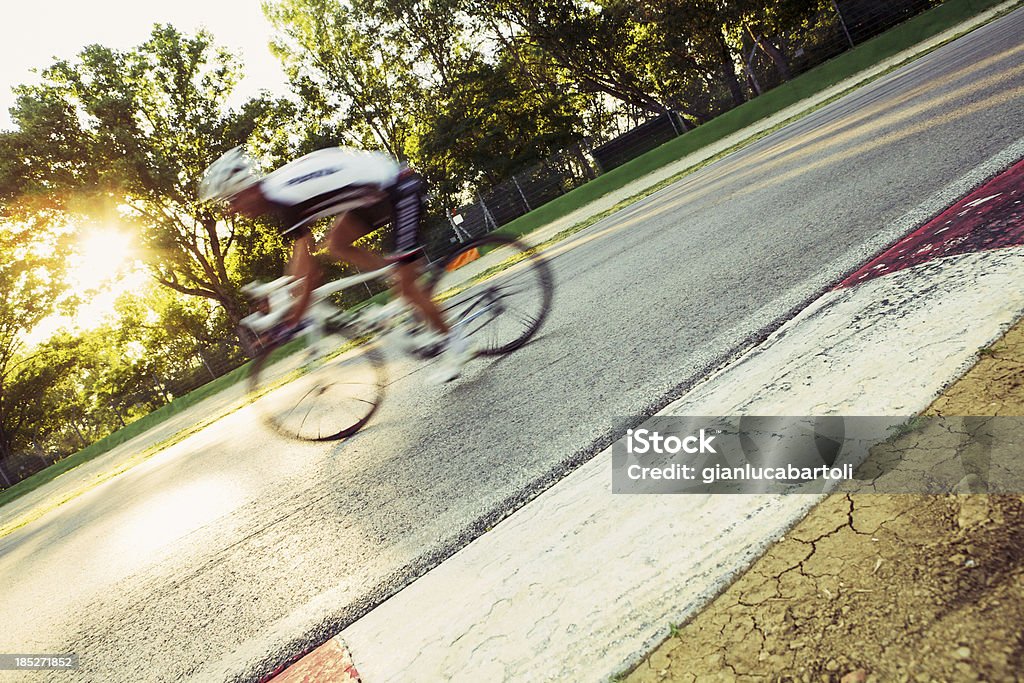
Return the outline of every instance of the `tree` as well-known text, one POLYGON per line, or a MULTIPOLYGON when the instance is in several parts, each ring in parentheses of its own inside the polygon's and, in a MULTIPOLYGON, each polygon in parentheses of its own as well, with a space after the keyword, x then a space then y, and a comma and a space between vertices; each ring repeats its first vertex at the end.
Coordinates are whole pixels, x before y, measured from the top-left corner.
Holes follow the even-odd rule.
POLYGON ((175 296, 165 289, 155 289, 140 296, 125 295, 117 303, 117 321, 111 325, 109 337, 123 367, 120 379, 111 378, 106 381, 119 404, 129 414, 139 405, 148 410, 162 405, 175 396, 194 387, 196 375, 210 379, 212 370, 220 371, 238 365, 245 359, 239 349, 227 342, 231 338, 232 324, 221 310, 206 300, 175 296))
POLYGON ((652 114, 660 114, 669 110, 667 104, 655 95, 653 84, 648 80, 646 69, 637 67, 627 56, 636 44, 637 28, 635 13, 624 6, 607 7, 571 0, 543 0, 525 3, 512 0, 477 0, 475 11, 478 16, 491 16, 489 22, 508 50, 514 50, 521 64, 537 65, 530 57, 543 54, 555 61, 564 71, 569 80, 577 82, 584 91, 603 93, 652 114), (512 28, 513 34, 503 33, 496 20, 512 28))
POLYGON ((224 219, 196 197, 197 184, 206 166, 227 148, 244 142, 258 129, 274 130, 289 111, 287 106, 260 95, 234 110, 226 102, 241 72, 231 55, 215 47, 210 36, 202 32, 190 37, 167 25, 154 27, 151 37, 138 47, 121 52, 96 44, 83 49, 76 62, 60 61, 43 71, 40 85, 22 86, 12 114, 17 129, 0 142, 0 195, 19 216, 32 216, 42 208, 62 214, 64 221, 86 211, 100 211, 139 228, 153 274, 160 283, 180 293, 214 300, 236 323, 242 314, 235 277, 227 269, 228 258, 240 237, 261 229, 256 223, 224 219))
POLYGON ((42 219, 20 224, 0 221, 0 483, 10 486, 10 475, 5 463, 16 450, 27 442, 27 429, 39 404, 34 399, 46 383, 46 378, 41 376, 35 352, 25 347, 24 335, 62 305, 63 286, 62 274, 65 264, 60 252, 67 235, 52 229, 42 219))
MULTIPOLYGON (((29 448, 29 442, 52 459, 58 459, 83 448, 96 439, 112 431, 108 419, 99 419, 90 390, 105 359, 97 350, 106 346, 107 339, 98 333, 77 335, 61 330, 36 348, 15 390, 26 396, 32 396, 33 407, 21 411, 22 431, 17 450, 23 452, 29 448)), ((105 407, 105 418, 112 418, 110 407, 105 407)))
POLYGON ((582 122, 577 108, 570 95, 541 90, 523 78, 523 74, 508 60, 494 64, 480 62, 454 76, 446 93, 439 95, 419 119, 417 132, 410 146, 410 155, 431 182, 432 193, 450 206, 466 187, 485 189, 506 180, 513 174, 579 142, 582 137, 582 122))
POLYGON ((360 4, 343 4, 337 0, 280 0, 263 5, 265 14, 278 33, 271 47, 281 60, 291 83, 301 102, 300 116, 308 125, 303 152, 325 145, 342 143, 359 147, 382 149, 397 158, 403 158, 413 110, 420 96, 416 79, 405 60, 402 47, 382 38, 386 31, 385 21, 360 4))
POLYGON ((782 81, 787 81, 793 76, 789 61, 780 46, 780 41, 798 34, 820 9, 824 3, 820 0, 776 0, 768 4, 762 0, 733 0, 735 21, 752 43, 772 61, 782 81))
POLYGON ((418 81, 420 92, 443 93, 456 85, 466 68, 476 63, 480 56, 478 41, 474 44, 466 10, 469 0, 353 0, 351 4, 361 16, 375 17, 380 34, 376 38, 389 44, 389 52, 399 56, 402 66, 418 81))
POLYGON ((580 139, 580 122, 573 94, 539 86, 505 57, 506 53, 483 48, 466 0, 354 0, 344 4, 336 0, 280 0, 264 8, 279 33, 274 45, 285 63, 311 130, 305 140, 324 143, 326 133, 345 143, 383 149, 398 158, 410 161, 428 178, 433 196, 445 202, 473 187, 501 182, 511 173, 580 139))

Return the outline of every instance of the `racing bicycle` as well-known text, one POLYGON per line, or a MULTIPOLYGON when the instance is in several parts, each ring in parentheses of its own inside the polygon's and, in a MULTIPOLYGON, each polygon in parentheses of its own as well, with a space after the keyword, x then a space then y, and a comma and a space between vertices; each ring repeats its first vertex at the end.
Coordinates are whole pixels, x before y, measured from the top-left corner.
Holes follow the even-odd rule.
MULTIPOLYGON (((266 423, 282 434, 304 440, 321 441, 347 438, 365 426, 379 409, 388 383, 388 348, 421 361, 435 357, 442 351, 441 336, 431 330, 399 295, 386 303, 366 305, 357 310, 344 308, 340 302, 342 292, 371 281, 389 280, 398 266, 392 263, 381 269, 329 281, 314 290, 303 323, 286 334, 276 334, 298 296, 300 282, 288 276, 267 283, 251 282, 242 289, 257 310, 242 320, 239 328, 254 356, 250 366, 249 385, 266 423)), ((551 309, 553 283, 550 266, 534 249, 511 237, 493 234, 460 245, 454 252, 425 266, 420 285, 434 298, 454 333, 461 334, 469 345, 470 357, 505 355, 523 346, 537 334, 551 309)))

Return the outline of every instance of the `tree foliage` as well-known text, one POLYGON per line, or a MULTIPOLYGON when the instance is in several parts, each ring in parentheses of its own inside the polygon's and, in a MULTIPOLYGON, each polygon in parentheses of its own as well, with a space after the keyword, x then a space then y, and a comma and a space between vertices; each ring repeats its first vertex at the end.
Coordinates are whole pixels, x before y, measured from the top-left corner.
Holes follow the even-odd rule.
POLYGON ((184 35, 170 26, 157 26, 148 40, 132 50, 119 51, 95 44, 84 49, 76 61, 59 61, 43 71, 41 84, 21 87, 12 114, 18 129, 5 135, 4 146, 17 151, 0 166, 0 193, 12 214, 31 215, 42 207, 67 219, 99 210, 138 229, 149 263, 156 280, 179 293, 207 298, 219 303, 233 321, 241 317, 236 280, 226 266, 238 239, 254 240, 259 227, 251 222, 228 220, 197 200, 196 187, 205 167, 227 148, 245 142, 256 129, 274 129, 288 108, 261 95, 232 110, 226 103, 240 75, 239 65, 229 54, 215 47, 209 34, 184 35))
POLYGON ((40 377, 38 360, 35 353, 26 347, 24 336, 41 321, 58 310, 65 298, 61 275, 66 263, 59 252, 67 236, 47 227, 44 219, 17 224, 0 220, 0 480, 9 474, 3 469, 3 463, 25 439, 25 435, 34 418, 32 412, 37 406, 33 398, 41 394, 40 388, 50 383, 49 376, 40 377))
POLYGON ((418 120, 409 155, 432 181, 435 194, 452 202, 464 187, 490 187, 504 181, 513 174, 579 142, 583 136, 581 120, 573 98, 566 94, 536 88, 508 61, 491 64, 481 61, 452 77, 445 92, 427 105, 418 120))
POLYGON ((398 46, 379 38, 385 30, 384 20, 366 11, 365 5, 341 3, 337 0, 282 0, 265 5, 265 14, 279 32, 271 47, 281 60, 301 103, 300 115, 309 125, 303 152, 327 144, 345 144, 386 150, 395 157, 402 157, 409 126, 409 116, 417 97, 416 79, 398 46))

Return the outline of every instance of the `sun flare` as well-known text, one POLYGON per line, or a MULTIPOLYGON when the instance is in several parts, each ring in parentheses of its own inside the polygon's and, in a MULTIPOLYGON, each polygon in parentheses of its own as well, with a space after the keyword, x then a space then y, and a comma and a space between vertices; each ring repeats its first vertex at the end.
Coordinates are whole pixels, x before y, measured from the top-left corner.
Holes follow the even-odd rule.
POLYGON ((110 318, 115 312, 117 300, 127 292, 143 292, 150 284, 148 276, 140 261, 140 252, 136 246, 137 238, 130 232, 112 228, 88 230, 80 236, 69 259, 69 268, 66 278, 69 288, 82 297, 81 301, 73 317, 67 321, 79 329, 90 329, 110 318))
POLYGON ((89 231, 81 237, 75 249, 76 253, 72 260, 68 276, 69 284, 80 290, 91 290, 110 283, 119 275, 121 270, 135 257, 134 239, 132 235, 123 231, 111 229, 89 231))

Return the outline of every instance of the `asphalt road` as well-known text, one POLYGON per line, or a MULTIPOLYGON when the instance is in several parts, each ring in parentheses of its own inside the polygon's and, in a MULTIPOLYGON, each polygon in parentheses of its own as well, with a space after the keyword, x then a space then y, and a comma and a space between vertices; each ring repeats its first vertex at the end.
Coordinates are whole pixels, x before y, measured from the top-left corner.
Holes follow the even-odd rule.
POLYGON ((461 380, 442 388, 426 386, 422 367, 402 366, 379 416, 366 431, 342 445, 310 445, 284 441, 262 429, 245 409, 1 540, 0 652, 75 652, 82 663, 77 675, 53 674, 52 680, 208 680, 213 672, 258 673, 303 647, 322 640, 382 601, 610 442, 629 420, 648 415, 784 321, 819 292, 842 279, 881 228, 1020 137, 1024 100, 1024 11, 1017 11, 715 164, 577 235, 552 257, 557 287, 553 313, 538 340, 504 360, 474 360, 461 380))

